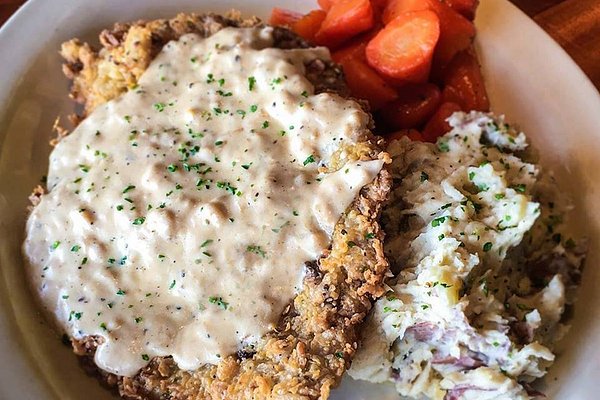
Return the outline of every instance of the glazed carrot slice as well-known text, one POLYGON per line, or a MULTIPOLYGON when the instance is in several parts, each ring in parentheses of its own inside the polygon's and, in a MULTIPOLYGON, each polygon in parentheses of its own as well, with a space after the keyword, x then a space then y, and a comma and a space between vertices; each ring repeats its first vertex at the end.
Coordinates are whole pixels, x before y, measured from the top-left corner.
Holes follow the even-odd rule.
POLYGON ((472 43, 476 32, 473 23, 443 3, 438 3, 437 9, 437 13, 440 19, 440 38, 434 54, 434 62, 438 67, 442 68, 448 64, 456 54, 469 47, 472 43))
POLYGON ((442 136, 450 130, 451 128, 447 121, 447 120, 454 112, 461 111, 461 108, 458 104, 450 102, 444 102, 440 106, 428 122, 423 130, 422 134, 425 141, 431 142, 435 142, 438 137, 442 136))
POLYGON ((292 30, 300 36, 310 42, 314 42, 315 36, 326 16, 326 12, 322 10, 313 10, 301 18, 292 25, 292 30))
POLYGON ((418 130, 412 129, 404 129, 385 135, 385 137, 389 143, 393 140, 399 140, 403 137, 407 137, 413 141, 424 141, 422 134, 418 130))
POLYGON ((370 29, 374 23, 374 19, 373 10, 369 0, 336 0, 327 13, 327 15, 315 37, 316 43, 330 47, 336 47, 357 34, 370 29))
POLYGON ((297 21, 301 19, 303 15, 297 12, 285 9, 275 7, 272 10, 269 22, 270 25, 279 26, 291 26, 297 21))
POLYGON ((434 50, 440 34, 439 18, 434 12, 427 10, 402 14, 389 23, 370 41, 366 48, 367 62, 382 75, 399 83, 421 83, 427 80, 430 69, 434 50))
POLYGON ((436 11, 436 4, 440 0, 389 0, 386 5, 382 17, 384 24, 387 24, 397 17, 408 12, 429 10, 436 11))
POLYGON ((340 61, 346 78, 346 81, 351 93, 354 97, 368 101, 372 110, 377 110, 385 104, 396 99, 398 93, 390 86, 364 61, 359 58, 347 57, 340 61))
POLYGON ((439 0, 390 0, 385 9, 383 15, 383 19, 384 23, 388 23, 395 18, 408 12, 415 11, 431 10, 438 15, 440 23, 440 34, 439 41, 435 50, 434 59, 437 69, 441 70, 453 57, 457 53, 469 47, 475 35, 475 29, 471 21, 470 21, 447 5, 439 0))
POLYGON ((332 7, 336 0, 319 0, 317 1, 321 9, 325 11, 330 11, 328 10, 332 7))
POLYGON ((445 85, 442 94, 444 101, 449 101, 458 104, 465 111, 477 110, 480 111, 489 111, 490 105, 479 63, 475 55, 474 51, 464 51, 456 55, 445 72, 444 81, 445 85))
POLYGON ((436 85, 429 83, 423 84, 414 84, 401 87, 398 91, 398 98, 385 106, 380 110, 379 115, 389 128, 396 130, 401 129, 406 129, 419 127, 429 120, 440 104, 441 98, 441 91, 436 85))
POLYGON ((475 16, 475 12, 479 2, 479 0, 445 0, 443 1, 451 7, 451 8, 470 20, 473 20, 475 16))

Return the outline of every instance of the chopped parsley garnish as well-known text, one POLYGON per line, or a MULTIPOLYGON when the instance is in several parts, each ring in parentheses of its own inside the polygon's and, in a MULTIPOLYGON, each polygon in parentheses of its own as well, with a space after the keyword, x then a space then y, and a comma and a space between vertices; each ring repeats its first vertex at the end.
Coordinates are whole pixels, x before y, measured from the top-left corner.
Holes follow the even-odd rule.
POLYGON ((301 94, 301 96, 306 98, 308 97, 308 93, 305 89, 301 94))
POLYGON ((124 207, 122 206, 124 205, 117 205, 116 208, 116 210, 121 211, 122 211, 124 207))
POLYGON ((375 238, 375 234, 373 233, 368 233, 365 235, 365 239, 371 239, 375 238))
POLYGON ((246 250, 249 252, 256 254, 264 258, 266 257, 266 253, 261 247, 261 246, 252 245, 248 245, 246 250))
POLYGON ((122 296, 126 294, 126 292, 121 289, 120 289, 115 293, 118 295, 122 296))
POLYGON ((342 358, 344 357, 344 353, 342 352, 336 352, 335 355, 337 358, 342 358))
POLYGON ((446 218, 445 216, 441 216, 443 217, 434 218, 436 219, 432 220, 432 224, 431 222, 432 227, 437 227, 441 224, 445 222, 446 218))
POLYGON ((241 167, 246 170, 247 170, 251 167, 252 163, 248 164, 242 164, 241 167))
POLYGON ((220 181, 216 183, 216 185, 218 188, 223 189, 231 193, 232 195, 239 196, 241 195, 241 192, 237 190, 237 188, 233 186, 228 182, 226 182, 220 181))
POLYGON ((256 80, 254 76, 250 76, 249 78, 248 76, 248 90, 251 91, 253 90, 256 83, 256 80))
POLYGON ((121 192, 124 194, 136 188, 136 186, 134 185, 129 185, 121 192))
POLYGON ((472 181, 473 180, 475 176, 475 172, 469 172, 468 177, 468 179, 472 181))
POLYGON ((428 180, 429 179, 429 175, 427 173, 423 172, 421 172, 420 177, 420 181, 423 182, 428 180))
POLYGON ((99 323, 101 324, 99 325, 101 329, 103 329, 105 331, 109 330, 107 328, 107 326, 105 322, 101 322, 103 323, 99 323))
POLYGON ((51 246, 51 247, 54 251, 56 249, 60 246, 61 242, 59 241, 55 241, 51 246))
POLYGON ((512 185, 511 188, 520 193, 525 193, 526 189, 526 185, 524 184, 515 184, 517 185, 512 185))
POLYGON ((134 225, 142 225, 145 221, 145 217, 139 217, 135 219, 132 223, 134 225))
POLYGON ((204 241, 200 246, 200 248, 206 247, 207 246, 213 242, 213 240, 212 239, 208 239, 204 241))
POLYGON ((163 112, 166 106, 166 104, 159 102, 160 103, 156 103, 153 105, 156 110, 160 112, 163 112))
POLYGON ((173 289, 174 288, 176 284, 176 280, 173 280, 170 285, 169 288, 169 289, 173 289))
POLYGON ((311 163, 314 163, 315 161, 314 157, 311 153, 304 161, 303 164, 305 166, 311 163))
POLYGON ((440 141, 437 143, 439 151, 442 152, 449 152, 450 150, 449 146, 447 141, 440 141))
POLYGON ((264 121, 262 125, 262 128, 265 129, 269 127, 269 121, 264 121))
POLYGON ((220 296, 212 296, 208 298, 209 303, 214 304, 220 307, 225 310, 227 310, 229 303, 225 302, 220 296))
POLYGON ((170 172, 174 172, 177 171, 178 167, 178 166, 174 164, 170 164, 167 166, 167 170, 170 172))
POLYGON ((79 164, 79 167, 82 172, 87 173, 89 172, 90 168, 90 166, 82 164, 79 164))
POLYGON ((149 361, 150 358, 149 357, 147 354, 142 354, 141 356, 144 361, 149 361))
POLYGON ((487 252, 492 249, 493 244, 490 242, 486 242, 483 246, 483 251, 486 252, 487 252))
POLYGON ((501 193, 498 193, 494 195, 495 199, 500 200, 505 198, 505 194, 501 193))
POLYGON ((257 111, 258 107, 256 104, 254 104, 250 106, 250 112, 254 112, 253 113, 257 111))
POLYGON ((134 319, 136 323, 139 323, 143 321, 143 318, 141 317, 135 317, 134 319))
POLYGON ((80 246, 78 245, 73 245, 71 248, 71 252, 78 252, 80 250, 80 246))

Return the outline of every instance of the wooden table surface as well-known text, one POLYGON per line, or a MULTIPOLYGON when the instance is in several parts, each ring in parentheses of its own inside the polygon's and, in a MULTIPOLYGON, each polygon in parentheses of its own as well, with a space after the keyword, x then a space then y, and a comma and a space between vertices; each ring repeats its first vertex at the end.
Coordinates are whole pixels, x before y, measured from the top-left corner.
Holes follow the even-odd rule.
MULTIPOLYGON (((564 48, 594 83, 596 87, 600 89, 600 0, 510 0, 532 18, 564 48)), ((0 25, 14 13, 26 0, 0 0, 0 25)))

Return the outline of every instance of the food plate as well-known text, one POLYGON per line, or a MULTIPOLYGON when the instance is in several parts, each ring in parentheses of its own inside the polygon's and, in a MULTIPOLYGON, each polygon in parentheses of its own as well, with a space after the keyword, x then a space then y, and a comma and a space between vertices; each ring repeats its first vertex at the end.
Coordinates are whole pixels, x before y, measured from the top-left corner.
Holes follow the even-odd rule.
MULTIPOLYGON (((170 16, 179 11, 206 11, 223 12, 235 7, 247 14, 266 16, 273 5, 306 11, 315 5, 307 2, 300 5, 292 0, 268 1, 252 0, 222 1, 217 5, 206 0, 139 0, 124 2, 116 0, 45 1, 31 0, 0 30, 0 63, 3 72, 0 87, 0 352, 0 399, 107 399, 111 396, 83 374, 71 352, 44 323, 28 291, 22 272, 20 249, 25 221, 28 193, 46 171, 51 126, 57 115, 65 115, 72 110, 72 104, 67 98, 67 81, 62 77, 57 50, 61 42, 75 36, 92 41, 99 30, 117 21, 170 16)), ((575 221, 590 239, 590 250, 571 331, 559 347, 559 358, 540 388, 552 399, 580 399, 595 398, 595 382, 600 376, 600 299, 594 288, 600 283, 600 274, 594 262, 600 255, 600 214, 595 201, 600 197, 600 183, 594 176, 600 168, 600 95, 573 62, 538 26, 505 0, 484 0, 478 11, 478 45, 493 109, 498 113, 505 113, 510 121, 518 122, 540 151, 543 163, 555 169, 561 186, 571 192, 576 206, 575 221)), ((363 384, 347 379, 334 394, 333 399, 398 398, 388 386, 363 384)))

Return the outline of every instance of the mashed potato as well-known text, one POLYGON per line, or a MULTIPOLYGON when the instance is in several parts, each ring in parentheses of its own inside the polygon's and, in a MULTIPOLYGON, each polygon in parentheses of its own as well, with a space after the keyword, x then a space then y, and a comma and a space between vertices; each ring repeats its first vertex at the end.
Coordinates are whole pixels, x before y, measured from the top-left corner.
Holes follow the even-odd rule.
POLYGON ((391 198, 383 215, 383 225, 387 233, 386 252, 396 276, 390 281, 387 295, 379 300, 366 325, 364 342, 349 373, 355 378, 378 382, 392 381, 401 395, 417 398, 450 399, 528 399, 529 382, 542 376, 553 361, 552 344, 564 334, 566 327, 561 321, 565 306, 572 302, 572 292, 578 282, 585 246, 569 237, 563 222, 570 205, 558 192, 551 175, 546 174, 534 163, 524 135, 489 113, 455 113, 449 121, 453 129, 435 144, 413 142, 407 139, 392 142, 388 149, 394 159, 391 169, 395 185, 391 198))

